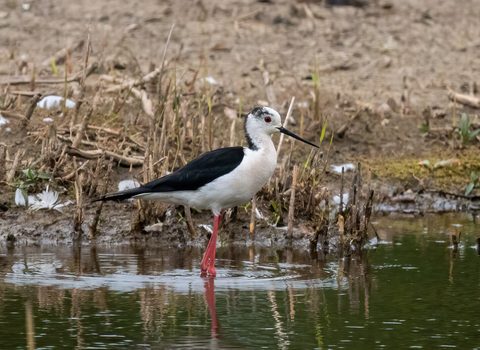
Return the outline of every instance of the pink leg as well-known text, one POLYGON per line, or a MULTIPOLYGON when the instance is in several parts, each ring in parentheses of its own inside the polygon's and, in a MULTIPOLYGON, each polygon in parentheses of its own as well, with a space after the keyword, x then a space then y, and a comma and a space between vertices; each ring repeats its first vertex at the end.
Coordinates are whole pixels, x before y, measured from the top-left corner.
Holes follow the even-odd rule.
MULTIPOLYGON (((207 273, 207 269, 209 264, 210 253, 212 248, 214 239, 214 235, 212 233, 212 236, 211 236, 206 250, 203 257, 201 264, 201 276, 204 277, 205 277, 207 273)), ((216 242, 216 238, 215 236, 215 240, 216 242)))
POLYGON ((215 216, 214 221, 214 232, 212 235, 212 239, 214 236, 214 242, 210 251, 210 255, 208 267, 208 273, 209 275, 214 277, 216 276, 215 263, 216 244, 219 225, 220 225, 221 215, 219 216, 215 216))
POLYGON ((207 275, 207 270, 212 277, 216 277, 215 264, 215 260, 216 244, 218 232, 223 215, 223 212, 221 212, 220 215, 214 217, 214 225, 213 232, 201 263, 201 276, 204 277, 207 275))

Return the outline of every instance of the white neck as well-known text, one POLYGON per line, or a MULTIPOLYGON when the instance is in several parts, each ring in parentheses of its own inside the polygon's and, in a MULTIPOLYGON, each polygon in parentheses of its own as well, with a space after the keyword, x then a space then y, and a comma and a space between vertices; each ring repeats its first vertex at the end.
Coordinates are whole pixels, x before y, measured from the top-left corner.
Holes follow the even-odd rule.
POLYGON ((253 128, 247 124, 246 129, 246 136, 249 148, 254 151, 268 149, 272 148, 275 152, 275 148, 271 136, 263 132, 258 132, 258 129, 253 128))

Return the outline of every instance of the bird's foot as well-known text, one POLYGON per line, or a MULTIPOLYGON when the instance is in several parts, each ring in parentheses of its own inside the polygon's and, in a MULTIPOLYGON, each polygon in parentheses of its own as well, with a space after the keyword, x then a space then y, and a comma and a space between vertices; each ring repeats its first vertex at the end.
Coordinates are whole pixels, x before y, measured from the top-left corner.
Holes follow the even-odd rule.
POLYGON ((205 259, 205 257, 203 262, 202 260, 201 267, 201 277, 206 277, 207 273, 208 265, 208 259, 205 259))
POLYGON ((211 277, 216 277, 216 271, 214 266, 212 265, 213 266, 209 266, 208 269, 208 275, 211 277))
POLYGON ((207 273, 210 277, 216 277, 216 272, 215 268, 214 263, 211 263, 212 260, 211 259, 207 259, 207 260, 204 264, 202 261, 201 268, 201 277, 207 277, 207 273))

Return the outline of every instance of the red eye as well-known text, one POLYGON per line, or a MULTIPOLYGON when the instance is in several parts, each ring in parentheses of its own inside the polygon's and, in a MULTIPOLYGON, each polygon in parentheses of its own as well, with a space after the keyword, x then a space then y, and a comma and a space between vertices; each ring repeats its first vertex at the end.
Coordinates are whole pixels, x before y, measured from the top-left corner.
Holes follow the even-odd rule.
POLYGON ((264 118, 265 122, 270 123, 271 122, 271 118, 270 117, 266 117, 264 118))

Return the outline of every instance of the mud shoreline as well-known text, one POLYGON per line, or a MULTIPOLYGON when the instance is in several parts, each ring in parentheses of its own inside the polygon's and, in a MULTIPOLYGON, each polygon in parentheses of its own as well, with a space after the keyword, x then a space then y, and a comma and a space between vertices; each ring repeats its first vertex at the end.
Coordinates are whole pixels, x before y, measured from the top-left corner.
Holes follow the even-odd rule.
MULTIPOLYGON (((108 203, 103 210, 97 233, 92 239, 88 234, 96 209, 91 205, 86 211, 82 228, 85 233, 80 236, 75 232, 72 218, 75 210, 73 205, 65 207, 62 213, 54 210, 29 212, 23 207, 12 208, 0 215, 0 245, 7 245, 14 241, 15 245, 50 245, 79 243, 84 244, 125 244, 129 245, 144 244, 155 246, 191 246, 202 247, 206 245, 211 233, 212 214, 207 211, 195 213, 193 219, 196 225, 197 237, 192 237, 184 220, 180 220, 173 205, 167 212, 164 222, 146 226, 141 232, 132 229, 137 217, 137 207, 132 203, 108 203)), ((314 230, 308 220, 296 220, 292 240, 286 239, 286 226, 275 227, 271 225, 272 219, 263 209, 260 218, 257 214, 255 235, 249 232, 250 214, 242 209, 238 211, 235 219, 223 224, 219 234, 219 242, 223 245, 235 244, 233 245, 274 247, 309 248, 314 230)), ((408 193, 390 200, 375 204, 375 209, 372 219, 388 216, 401 218, 462 212, 469 212, 475 215, 480 212, 480 202, 428 193, 413 196, 408 193)), ((339 233, 336 225, 332 225, 329 234, 333 236, 339 233)), ((332 208, 331 215, 335 215, 336 206, 332 208)), ((370 228, 369 237, 374 237, 374 233, 370 228)))

